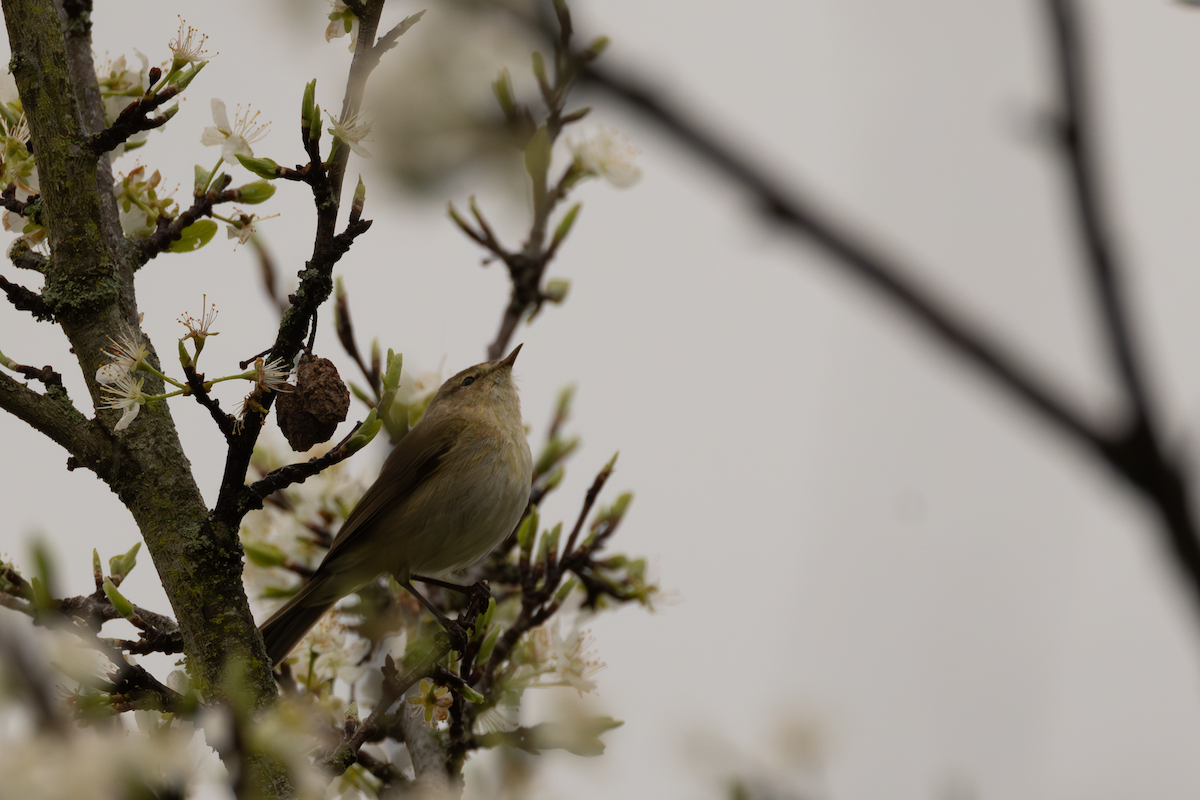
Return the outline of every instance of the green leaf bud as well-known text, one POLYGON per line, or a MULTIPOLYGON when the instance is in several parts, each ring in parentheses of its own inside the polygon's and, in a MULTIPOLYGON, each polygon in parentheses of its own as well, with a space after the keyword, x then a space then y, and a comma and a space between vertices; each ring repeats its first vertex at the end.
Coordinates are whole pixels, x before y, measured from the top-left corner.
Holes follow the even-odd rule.
POLYGON ((601 36, 591 42, 591 44, 581 54, 582 58, 589 61, 594 60, 600 57, 610 44, 610 39, 605 36, 601 36))
POLYGON ((483 643, 480 647, 479 652, 476 659, 477 663, 486 663, 488 660, 501 633, 501 628, 498 626, 492 628, 488 633, 483 643))
POLYGON ((110 573, 116 585, 120 584, 136 565, 136 558, 141 546, 141 542, 136 542, 126 553, 111 558, 109 562, 110 573))
POLYGON ((104 593, 115 609, 122 617, 129 619, 136 615, 132 604, 119 592, 111 579, 105 577, 102 585, 104 593))
POLYGON ((30 580, 32 591, 32 598, 34 605, 39 611, 50 609, 55 605, 50 592, 47 588, 45 582, 35 575, 30 580))
POLYGON ((244 203, 250 205, 258 204, 264 202, 274 195, 277 187, 265 180, 260 180, 244 185, 238 190, 241 195, 240 200, 244 203))
POLYGON ((20 121, 22 114, 15 107, 13 103, 0 103, 0 116, 3 120, 6 128, 11 129, 16 128, 20 121))
POLYGON ((582 205, 578 203, 571 207, 560 221, 555 230, 552 241, 551 248, 556 249, 566 237, 569 233, 575 222, 582 205))
POLYGON ((99 580, 103 577, 103 573, 101 561, 97 550, 93 548, 93 573, 96 579, 99 580))
POLYGON ((37 575, 40 579, 47 598, 54 593, 56 582, 56 570, 52 555, 41 538, 34 540, 31 548, 33 553, 37 575))
POLYGON ((384 387, 394 389, 399 386, 403 361, 403 353, 394 353, 390 347, 388 350, 386 371, 383 380, 384 387))
POLYGON ((539 516, 536 506, 532 506, 528 515, 522 523, 518 531, 518 544, 522 552, 527 553, 531 552, 533 543, 539 520, 539 516))
POLYGON ((366 189, 360 174, 353 196, 352 203, 352 211, 356 216, 361 214, 365 205, 366 189))
POLYGON ((517 116, 517 108, 514 96, 511 76, 506 68, 500 70, 497 78, 492 85, 493 91, 500 106, 506 117, 511 120, 517 116))
POLYGON ((591 111, 591 107, 585 107, 569 113, 561 117, 561 124, 566 125, 574 123, 579 121, 586 117, 591 111))
POLYGON ((556 465, 542 480, 542 486, 545 492, 549 492, 555 490, 560 484, 565 474, 564 468, 560 465, 556 465))
POLYGON ((366 418, 348 441, 346 445, 348 453, 356 452, 371 442, 382 426, 382 420, 379 419, 375 408, 371 408, 366 418))
POLYGON ((319 116, 315 111, 315 88, 316 80, 314 79, 306 84, 302 99, 302 122, 305 130, 311 129, 313 119, 319 116))
POLYGON ((484 612, 478 616, 476 627, 477 631, 484 631, 490 624, 494 615, 497 605, 494 597, 489 597, 488 605, 484 612))
POLYGON ((369 406, 374 407, 376 403, 375 399, 364 389, 352 381, 347 381, 347 384, 354 396, 369 406))
POLYGON ((485 697, 464 684, 462 685, 453 687, 453 690, 469 703, 474 704, 481 704, 487 701, 485 697))
POLYGON ((261 567, 269 567, 280 566, 286 563, 288 558, 282 549, 274 545, 268 544, 260 544, 244 542, 243 548, 247 558, 251 563, 261 567))
POLYGON ((544 58, 539 51, 532 52, 532 70, 543 92, 548 95, 552 92, 548 79, 545 67, 544 58))
POLYGON ((563 279, 553 279, 548 281, 545 288, 542 293, 544 299, 552 303, 561 304, 566 299, 570 286, 570 281, 563 279))
POLYGON ((319 141, 321 130, 321 120, 320 116, 321 112, 319 105, 314 105, 314 114, 310 122, 308 130, 308 141, 319 141))
POLYGON ((204 192, 209 185, 212 174, 210 171, 198 164, 194 168, 194 193, 198 196, 204 192))
POLYGON ((181 91, 186 89, 208 62, 206 61, 194 62, 190 69, 178 72, 171 78, 170 84, 176 86, 181 91))
POLYGON ((553 604, 561 604, 574 589, 580 584, 577 578, 571 578, 560 586, 553 598, 553 604))
POLYGON ((534 467, 534 475, 539 476, 547 472, 555 465, 572 453, 580 444, 580 440, 577 436, 566 439, 556 435, 545 446, 539 454, 534 467))
POLYGON ((243 167, 262 178, 270 180, 279 177, 280 173, 279 165, 271 159, 267 158, 260 158, 248 157, 241 154, 236 154, 236 157, 243 167))
POLYGON ((558 554, 558 538, 563 535, 563 523, 559 523, 545 533, 541 537, 541 547, 538 548, 538 561, 545 560, 546 556, 551 553, 558 554))
POLYGON ((551 159, 551 140, 544 124, 536 130, 526 147, 524 160, 526 169, 533 180, 535 187, 544 187, 551 159))
POLYGON ((194 361, 192 357, 188 352, 185 346, 185 342, 188 337, 184 337, 178 340, 178 349, 181 366, 185 369, 189 367, 194 367, 194 361))

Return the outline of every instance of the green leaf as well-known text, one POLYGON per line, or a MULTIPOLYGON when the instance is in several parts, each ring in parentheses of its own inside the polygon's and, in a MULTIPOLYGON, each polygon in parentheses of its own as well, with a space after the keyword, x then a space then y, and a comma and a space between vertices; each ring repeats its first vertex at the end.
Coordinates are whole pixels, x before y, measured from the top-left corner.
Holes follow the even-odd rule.
POLYGON ((209 170, 198 164, 194 166, 194 189, 197 194, 201 194, 209 184, 212 174, 209 170))
POLYGON ((539 520, 538 511, 536 505, 530 507, 529 513, 522 523, 518 531, 517 539, 519 546, 522 551, 527 553, 531 551, 539 520))
POLYGON ((258 544, 243 542, 243 548, 247 558, 251 562, 262 567, 280 566, 287 561, 287 557, 283 550, 276 546, 268 544, 258 544))
POLYGON ((310 128, 313 120, 315 108, 315 87, 316 81, 315 79, 306 84, 302 99, 302 122, 305 130, 310 128))
POLYGON ((169 252, 182 253, 192 252, 199 249, 209 242, 218 230, 217 222, 210 220, 200 220, 183 229, 180 239, 172 243, 169 248, 169 252))
MULTIPOLYGON (((248 157, 241 154, 234 154, 241 165, 259 177, 270 180, 279 177, 279 165, 271 159, 267 158, 258 158, 248 157)), ((242 187, 244 192, 249 187, 242 187)), ((246 199, 245 202, 255 202, 246 199)))
POLYGON ((557 248, 569 233, 575 222, 581 208, 581 204, 577 203, 571 207, 559 223, 554 233, 551 246, 553 248, 557 248))
POLYGON ((371 442, 382 426, 382 421, 378 418, 376 409, 372 408, 364 421, 350 438, 346 445, 348 452, 354 453, 371 442))
POLYGON ((533 180, 535 187, 544 187, 551 159, 551 140, 544 124, 537 129, 526 147, 524 160, 527 171, 533 180))
POLYGON ((260 180, 242 186, 239 190, 241 194, 241 202, 250 205, 258 204, 264 202, 272 197, 276 191, 276 187, 265 180, 260 180))
POLYGON ((604 752, 605 746, 599 735, 624 724, 610 717, 592 717, 565 722, 542 723, 531 727, 522 727, 513 731, 489 733, 478 737, 479 743, 485 747, 508 746, 534 753, 548 749, 563 749, 580 756, 598 756, 604 752))
POLYGON ((500 70, 499 75, 492 85, 493 91, 500 106, 507 119, 516 118, 517 110, 511 78, 507 68, 500 70))
POLYGON ((106 576, 103 581, 103 589, 105 594, 117 612, 124 618, 129 619, 136 615, 132 604, 119 592, 111 579, 106 576))
POLYGON ((109 562, 110 574, 113 578, 115 584, 119 585, 132 570, 136 564, 136 558, 141 546, 141 542, 137 542, 124 554, 111 558, 109 562))

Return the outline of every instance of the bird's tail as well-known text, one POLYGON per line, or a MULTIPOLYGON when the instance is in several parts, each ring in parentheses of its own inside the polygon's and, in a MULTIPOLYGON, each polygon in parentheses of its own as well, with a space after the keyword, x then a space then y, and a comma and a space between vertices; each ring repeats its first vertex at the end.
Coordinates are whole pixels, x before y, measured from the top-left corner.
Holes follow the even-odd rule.
POLYGON ((314 579, 307 584, 287 603, 260 626, 268 655, 274 665, 279 665, 297 643, 316 623, 327 610, 336 602, 336 598, 327 601, 319 596, 313 597, 315 585, 322 582, 318 579, 314 579))

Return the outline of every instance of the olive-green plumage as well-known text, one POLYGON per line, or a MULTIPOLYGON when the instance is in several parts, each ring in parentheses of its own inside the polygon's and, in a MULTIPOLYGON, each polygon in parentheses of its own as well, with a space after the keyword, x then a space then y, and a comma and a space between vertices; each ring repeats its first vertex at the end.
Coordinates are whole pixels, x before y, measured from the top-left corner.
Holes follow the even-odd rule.
POLYGON ((277 664, 335 602, 381 574, 390 573, 403 584, 413 575, 439 577, 479 562, 504 540, 520 520, 530 493, 532 462, 512 373, 519 346, 505 359, 480 364, 459 373, 443 383, 420 421, 391 452, 378 477, 347 518, 312 579, 292 599, 261 626, 269 657, 277 664))

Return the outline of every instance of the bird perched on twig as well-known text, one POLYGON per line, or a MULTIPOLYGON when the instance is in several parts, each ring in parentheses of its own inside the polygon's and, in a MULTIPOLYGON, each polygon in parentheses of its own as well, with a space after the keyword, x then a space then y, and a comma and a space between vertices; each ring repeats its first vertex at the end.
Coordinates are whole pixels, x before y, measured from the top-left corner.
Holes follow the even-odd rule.
POLYGON ((531 489, 532 461, 511 369, 520 350, 520 344, 506 358, 473 366, 445 381, 431 401, 422 420, 399 442, 384 463, 379 477, 352 510, 310 581, 260 627, 269 657, 278 665, 332 604, 383 573, 388 573, 430 609, 455 637, 454 626, 411 586, 410 580, 443 576, 481 561, 513 531, 525 511, 531 489))

